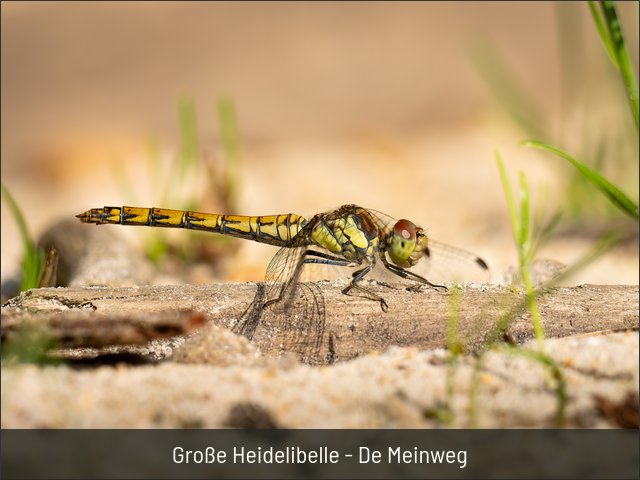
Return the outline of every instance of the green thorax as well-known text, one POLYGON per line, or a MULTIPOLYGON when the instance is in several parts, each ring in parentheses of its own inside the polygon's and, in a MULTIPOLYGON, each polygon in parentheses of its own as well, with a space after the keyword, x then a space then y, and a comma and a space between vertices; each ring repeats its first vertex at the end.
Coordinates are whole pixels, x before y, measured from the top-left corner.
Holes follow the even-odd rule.
POLYGON ((379 244, 383 226, 378 224, 370 213, 360 207, 349 205, 332 212, 318 215, 312 218, 311 238, 314 243, 326 249, 332 253, 343 257, 348 260, 357 261, 373 255, 379 244))

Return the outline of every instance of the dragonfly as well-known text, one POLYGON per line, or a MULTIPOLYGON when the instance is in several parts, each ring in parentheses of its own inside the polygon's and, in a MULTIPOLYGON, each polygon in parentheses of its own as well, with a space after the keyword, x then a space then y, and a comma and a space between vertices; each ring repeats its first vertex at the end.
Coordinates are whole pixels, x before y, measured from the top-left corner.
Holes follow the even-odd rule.
MULTIPOLYGON (((90 209, 76 216, 82 223, 131 225, 199 230, 241 238, 280 247, 268 265, 263 285, 259 285, 255 298, 233 331, 252 339, 264 310, 277 303, 287 313, 299 297, 307 297, 302 302, 304 312, 298 325, 289 325, 290 335, 293 330, 313 339, 295 339, 295 342, 312 344, 315 351, 309 358, 317 357, 324 334, 324 298, 316 287, 299 281, 304 266, 310 264, 355 268, 348 283, 341 292, 346 295, 354 294, 378 303, 383 313, 390 309, 385 299, 362 284, 366 276, 379 264, 396 276, 412 282, 412 291, 425 286, 446 292, 447 286, 433 282, 409 269, 421 262, 432 263, 432 255, 443 261, 452 259, 481 272, 489 271, 486 262, 476 255, 431 239, 424 229, 407 219, 397 220, 379 211, 350 204, 308 218, 292 213, 275 215, 247 216, 207 213, 159 208, 119 207, 107 207, 90 209)), ((285 315, 287 323, 291 316, 285 315)))
POLYGON ((342 291, 346 296, 354 289, 363 297, 378 302, 383 311, 388 311, 388 305, 384 298, 361 285, 362 280, 372 271, 378 262, 395 275, 433 288, 446 290, 447 286, 434 283, 408 269, 414 266, 422 259, 430 260, 432 246, 441 252, 461 258, 481 270, 488 270, 487 263, 481 258, 463 250, 430 239, 423 228, 406 219, 396 220, 381 212, 351 204, 327 212, 317 214, 309 220, 300 215, 291 213, 278 215, 248 216, 217 214, 159 208, 121 207, 107 207, 91 209, 76 216, 82 223, 131 225, 190 229, 217 233, 250 240, 280 247, 267 268, 265 282, 268 286, 264 307, 280 302, 293 290, 305 264, 320 264, 345 267, 359 267, 352 275, 352 279, 342 291))

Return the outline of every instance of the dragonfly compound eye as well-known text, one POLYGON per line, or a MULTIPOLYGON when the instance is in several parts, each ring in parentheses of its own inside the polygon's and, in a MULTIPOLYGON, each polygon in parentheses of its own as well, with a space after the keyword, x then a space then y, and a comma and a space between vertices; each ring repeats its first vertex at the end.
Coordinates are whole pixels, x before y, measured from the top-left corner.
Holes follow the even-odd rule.
POLYGON ((394 226, 393 231, 388 241, 388 252, 393 263, 401 267, 409 267, 416 263, 411 257, 416 247, 416 233, 418 229, 415 224, 405 219, 400 219, 394 226))

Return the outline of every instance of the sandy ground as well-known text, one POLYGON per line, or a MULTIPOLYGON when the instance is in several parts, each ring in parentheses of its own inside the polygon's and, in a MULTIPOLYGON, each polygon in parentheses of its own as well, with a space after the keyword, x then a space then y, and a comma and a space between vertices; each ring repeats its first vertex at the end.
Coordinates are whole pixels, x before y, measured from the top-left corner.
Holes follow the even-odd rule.
MULTIPOLYGON (((479 374, 475 401, 470 401, 475 361, 462 357, 455 369, 447 366, 447 354, 444 350, 426 351, 395 347, 382 354, 364 357, 329 367, 308 367, 274 363, 266 366, 215 366, 168 363, 141 367, 101 367, 94 370, 74 370, 65 366, 44 368, 26 366, 4 369, 2 377, 2 428, 126 428, 243 427, 326 428, 421 428, 442 426, 500 428, 557 426, 558 393, 548 386, 549 374, 541 365, 528 359, 504 353, 489 353, 479 374), (449 405, 451 423, 439 422, 437 412, 449 405), (447 378, 452 382, 452 391, 447 393, 447 378), (478 412, 472 422, 469 410, 478 412)), ((545 351, 563 366, 566 384, 567 405, 565 425, 575 427, 620 427, 620 418, 637 413, 638 357, 638 336, 637 332, 548 340, 545 351), (627 395, 636 395, 625 414, 627 395), (612 407, 603 414, 602 403, 612 407), (618 418, 612 412, 616 406, 620 411, 618 418)))

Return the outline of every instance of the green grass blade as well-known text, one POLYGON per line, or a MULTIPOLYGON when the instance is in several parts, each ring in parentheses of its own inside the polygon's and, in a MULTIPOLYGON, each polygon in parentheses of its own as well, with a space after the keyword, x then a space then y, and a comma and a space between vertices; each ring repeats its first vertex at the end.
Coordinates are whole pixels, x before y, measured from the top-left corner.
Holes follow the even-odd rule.
POLYGON ((196 166, 198 162, 197 157, 198 148, 197 127, 197 123, 194 102, 190 99, 182 99, 179 104, 179 112, 181 139, 180 168, 181 179, 183 179, 187 171, 196 166))
POLYGON ((457 286, 451 289, 450 294, 449 308, 450 310, 447 325, 447 349, 451 352, 452 356, 457 356, 463 353, 464 348, 462 342, 459 337, 459 329, 460 307, 462 299, 462 295, 459 287, 457 286))
POLYGON ((520 221, 517 242, 525 253, 529 242, 530 224, 531 221, 530 216, 530 198, 528 185, 524 173, 520 171, 520 221))
POLYGON ((45 258, 44 252, 34 245, 31 249, 26 252, 23 258, 22 266, 23 270, 23 276, 21 286, 21 291, 25 291, 30 289, 39 287, 42 269, 43 269, 45 258))
POLYGON ((608 29, 607 28, 595 2, 590 0, 588 3, 591 14, 601 40, 606 50, 608 55, 613 63, 618 66, 617 58, 611 37, 608 29))
POLYGON ((234 101, 229 97, 221 97, 218 101, 218 112, 225 165, 225 189, 227 193, 229 207, 236 208, 239 193, 240 175, 240 145, 234 101))
POLYGON ((32 249, 33 243, 29 234, 26 223, 21 211, 12 195, 6 187, 2 184, 0 186, 3 198, 17 223, 23 246, 23 251, 27 252, 32 249))
MULTIPOLYGON (((574 275, 585 268, 599 258, 600 258, 618 244, 620 238, 617 234, 613 233, 601 237, 592 248, 576 261, 568 266, 557 275, 534 290, 535 298, 540 298, 551 293, 551 289, 574 275)), ((510 324, 517 318, 526 312, 529 306, 529 298, 524 298, 511 307, 507 312, 500 316, 499 320, 493 327, 487 336, 484 344, 479 353, 482 354, 487 351, 495 345, 503 335, 510 324)))
POLYGON ((563 217, 562 211, 558 210, 551 215, 551 217, 546 220, 540 217, 535 220, 532 226, 532 231, 535 233, 532 236, 528 260, 532 262, 540 248, 551 238, 563 217))
MULTIPOLYGON (((156 134, 152 133, 148 135, 146 142, 147 162, 148 174, 151 184, 156 188, 160 187, 163 183, 163 166, 161 160, 161 152, 159 139, 156 134)), ((158 193, 156 190, 154 193, 157 197, 156 201, 160 201, 159 205, 164 205, 163 198, 159 197, 163 192, 158 193)))
POLYGON ((544 124, 541 113, 523 84, 517 77, 496 45, 488 39, 482 39, 473 43, 470 50, 470 57, 481 77, 493 95, 503 108, 525 132, 532 136, 544 139, 548 133, 539 127, 544 124))
POLYGON ((234 102, 230 97, 221 97, 218 102, 218 112, 220 123, 222 141, 225 154, 228 158, 236 159, 239 155, 240 146, 239 143, 239 139, 234 102))
POLYGON ((604 1, 600 3, 604 18, 604 22, 593 2, 589 2, 589 6, 600 37, 614 65, 621 74, 627 92, 629 103, 637 130, 639 126, 639 112, 638 85, 635 76, 634 70, 630 60, 628 50, 626 46, 614 2, 610 1, 604 1))
POLYGON ((637 221, 639 219, 638 210, 638 205, 631 200, 627 195, 601 175, 600 173, 577 160, 567 153, 559 149, 539 141, 533 140, 527 140, 521 143, 524 146, 540 149, 557 155, 571 163, 581 174, 599 190, 617 207, 624 212, 632 217, 637 221))
POLYGON ((26 363, 33 363, 41 365, 49 364, 52 365, 60 364, 62 361, 46 354, 48 351, 57 346, 56 340, 43 328, 35 324, 26 324, 21 327, 13 334, 3 341, 1 355, 3 366, 13 366, 26 363))
POLYGON ((133 181, 122 157, 117 155, 110 164, 112 168, 113 176, 120 191, 120 194, 127 198, 132 202, 138 203, 136 197, 136 190, 134 187, 134 181, 133 181))
POLYGON ((0 187, 3 198, 17 223, 23 246, 22 275, 22 280, 21 289, 22 291, 38 287, 40 276, 45 258, 44 250, 38 248, 32 240, 27 227, 25 219, 13 196, 5 186, 1 183, 0 187))
POLYGON ((510 222, 512 227, 514 238, 517 239, 519 230, 519 222, 515 204, 511 190, 506 170, 500 156, 499 152, 495 150, 495 156, 500 175, 501 180, 505 194, 510 218, 510 222))

